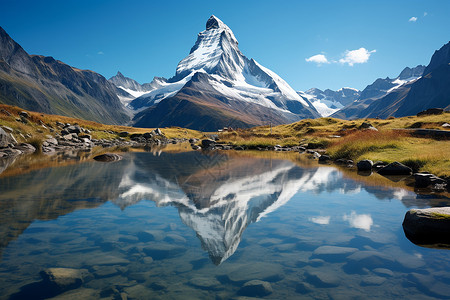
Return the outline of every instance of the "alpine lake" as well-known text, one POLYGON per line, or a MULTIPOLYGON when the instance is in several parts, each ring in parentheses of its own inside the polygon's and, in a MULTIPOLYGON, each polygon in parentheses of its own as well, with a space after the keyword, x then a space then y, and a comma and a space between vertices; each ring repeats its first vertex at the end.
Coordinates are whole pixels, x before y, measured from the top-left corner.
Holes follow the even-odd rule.
POLYGON ((297 153, 229 151, 201 152, 169 147, 165 149, 130 150, 122 153, 123 160, 107 163, 94 161, 87 153, 66 153, 38 162, 29 157, 22 157, 13 162, 3 161, 0 165, 0 240, 0 299, 9 299, 323 299, 450 299, 450 250, 418 247, 406 238, 401 224, 408 209, 450 205, 448 194, 422 194, 406 184, 404 178, 386 178, 378 174, 360 176, 355 171, 331 165, 322 165, 297 153))

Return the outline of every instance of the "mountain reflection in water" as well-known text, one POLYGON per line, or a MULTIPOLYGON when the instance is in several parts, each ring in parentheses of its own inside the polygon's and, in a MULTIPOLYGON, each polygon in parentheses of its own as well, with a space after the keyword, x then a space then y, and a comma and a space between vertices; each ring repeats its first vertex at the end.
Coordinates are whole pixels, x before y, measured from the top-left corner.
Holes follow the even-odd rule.
MULTIPOLYGON (((182 221, 196 232, 204 250, 206 250, 214 264, 219 265, 235 252, 240 242, 242 234, 249 224, 257 221, 282 206, 300 191, 318 193, 326 192, 357 193, 363 189, 381 199, 398 199, 412 204, 415 200, 415 194, 400 189, 368 187, 359 182, 344 178, 339 170, 328 166, 303 168, 289 160, 254 158, 227 155, 216 152, 206 155, 199 152, 181 152, 177 153, 163 152, 156 155, 148 153, 127 153, 122 161, 107 164, 91 161, 74 165, 42 169, 18 176, 0 178, 0 246, 3 250, 10 241, 16 238, 35 220, 45 220, 54 219, 78 209, 96 207, 107 201, 111 201, 123 209, 144 199, 154 201, 157 206, 176 206, 182 221)), ((357 215, 353 212, 344 216, 351 227, 358 228, 368 231, 372 225, 370 215, 357 215)), ((326 224, 330 219, 326 215, 310 219, 313 223, 326 224)))

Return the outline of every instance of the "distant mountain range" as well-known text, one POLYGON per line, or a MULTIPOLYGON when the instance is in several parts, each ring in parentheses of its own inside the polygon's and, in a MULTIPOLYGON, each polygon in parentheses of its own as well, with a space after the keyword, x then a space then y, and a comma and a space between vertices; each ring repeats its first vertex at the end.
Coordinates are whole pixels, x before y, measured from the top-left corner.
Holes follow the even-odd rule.
POLYGON ((18 106, 28 110, 76 117, 108 124, 132 125, 138 127, 156 127, 177 126, 208 131, 212 131, 225 127, 238 127, 242 128, 260 125, 292 123, 301 119, 328 116, 345 119, 366 118, 413 115, 426 109, 436 107, 450 109, 450 42, 435 52, 428 66, 420 65, 414 68, 405 68, 396 79, 380 78, 361 91, 347 87, 334 91, 329 89, 321 90, 315 88, 302 92, 296 92, 276 74, 240 52, 238 42, 230 28, 215 16, 211 16, 206 23, 206 29, 200 33, 188 56, 179 62, 175 74, 172 78, 155 77, 150 83, 141 84, 119 72, 108 80, 99 74, 88 70, 81 70, 49 57, 30 55, 0 27, 0 103, 18 106))
POLYGON ((126 124, 130 119, 129 113, 120 101, 117 95, 120 91, 100 74, 87 70, 81 70, 70 66, 51 57, 46 57, 38 55, 30 55, 6 33, 4 29, 0 27, 0 103, 19 106, 25 109, 41 112, 76 117, 108 124, 126 124))

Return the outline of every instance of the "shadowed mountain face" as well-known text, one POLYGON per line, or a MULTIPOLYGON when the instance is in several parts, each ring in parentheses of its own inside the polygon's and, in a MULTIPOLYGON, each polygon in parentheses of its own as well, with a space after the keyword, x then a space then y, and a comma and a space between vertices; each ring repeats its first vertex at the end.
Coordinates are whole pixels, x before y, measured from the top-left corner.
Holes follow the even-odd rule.
POLYGON ((180 126, 209 131, 218 129, 223 126, 236 127, 247 127, 256 125, 289 123, 305 118, 314 118, 320 116, 315 108, 308 100, 301 97, 278 75, 242 54, 238 47, 238 42, 230 28, 215 16, 211 16, 207 22, 205 30, 199 33, 197 40, 187 57, 180 61, 177 67, 175 76, 168 80, 156 78, 150 83, 154 89, 130 102, 129 107, 139 112, 134 118, 134 125, 140 127, 180 126))
POLYGON ((36 55, 30 55, 18 44, 0 27, 0 103, 19 106, 25 109, 46 113, 56 114, 80 118, 110 124, 124 124, 131 118, 117 96, 118 92, 117 87, 110 83, 101 75, 91 71, 77 69, 52 58, 36 55))
POLYGON ((423 199, 417 200, 409 193, 399 189, 366 187, 361 183, 343 177, 337 169, 330 167, 302 168, 288 160, 241 157, 232 157, 216 151, 207 155, 198 152, 170 153, 163 152, 158 155, 147 153, 128 153, 122 161, 108 164, 91 161, 74 165, 42 169, 21 175, 0 178, 0 222, 1 250, 25 230, 33 221, 54 219, 79 209, 96 207, 109 200, 123 209, 142 200, 150 200, 155 202, 157 206, 172 206, 176 207, 183 222, 195 231, 203 247, 215 264, 220 264, 235 252, 240 242, 242 234, 249 225, 259 221, 285 204, 296 194, 331 192, 351 193, 363 190, 375 195, 381 200, 397 198, 411 205, 424 205, 423 199))

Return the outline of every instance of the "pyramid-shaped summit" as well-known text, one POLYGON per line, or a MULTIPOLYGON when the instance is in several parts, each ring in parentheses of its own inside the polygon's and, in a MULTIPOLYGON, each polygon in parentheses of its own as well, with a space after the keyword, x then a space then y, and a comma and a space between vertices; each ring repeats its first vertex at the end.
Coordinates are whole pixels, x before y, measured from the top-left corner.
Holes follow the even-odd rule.
POLYGON ((243 55, 238 47, 238 41, 229 27, 213 14, 206 23, 206 29, 198 34, 198 37, 188 56, 179 62, 174 77, 168 80, 162 80, 158 77, 158 82, 152 83, 153 89, 130 103, 130 108, 139 111, 134 118, 134 126, 145 127, 179 126, 195 129, 212 131, 225 127, 248 127, 260 125, 279 124, 294 122, 304 118, 314 118, 320 116, 311 103, 301 97, 282 79, 278 75, 243 55))

